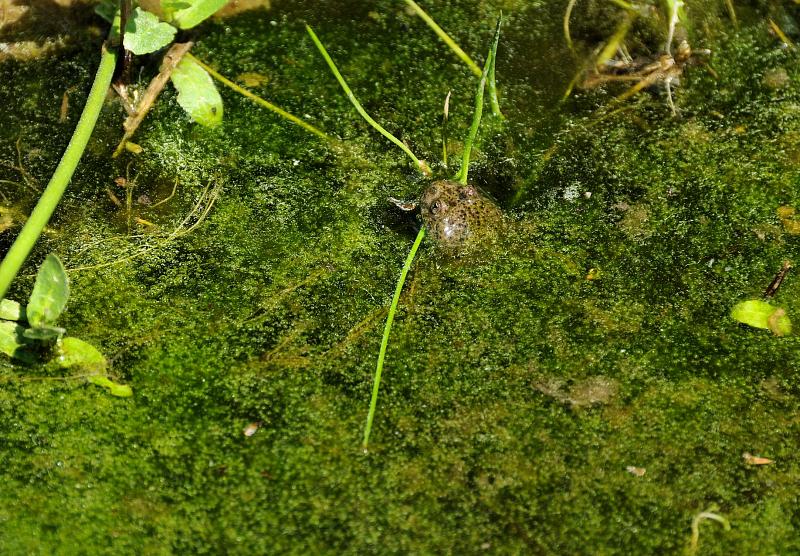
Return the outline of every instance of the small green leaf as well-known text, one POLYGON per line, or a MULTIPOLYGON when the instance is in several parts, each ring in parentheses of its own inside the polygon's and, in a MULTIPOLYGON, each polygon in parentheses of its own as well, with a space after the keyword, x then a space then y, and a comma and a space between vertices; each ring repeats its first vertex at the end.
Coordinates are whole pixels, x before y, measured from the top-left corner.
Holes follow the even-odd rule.
POLYGON ((59 346, 59 355, 56 361, 61 367, 68 368, 76 366, 93 370, 101 370, 106 368, 107 364, 107 360, 99 350, 89 343, 74 337, 67 337, 62 339, 59 346))
POLYGON ((134 11, 131 18, 126 22, 123 42, 126 49, 137 55, 152 53, 164 47, 173 41, 176 30, 172 25, 160 21, 156 15, 137 7, 134 11))
POLYGON ((63 265, 56 255, 49 254, 38 271, 34 287, 27 306, 26 312, 28 321, 34 328, 43 327, 54 323, 65 308, 69 295, 68 279, 63 265))
POLYGON ((731 317, 739 322, 758 328, 767 329, 769 318, 775 310, 775 307, 766 302, 759 300, 749 300, 738 303, 731 311, 731 317))
POLYGON ((0 300, 0 319, 14 321, 25 321, 26 319, 25 313, 20 303, 9 299, 5 299, 0 300))
POLYGON ((24 346, 24 340, 22 334, 23 328, 14 322, 0 321, 0 353, 4 353, 10 357, 14 357, 18 350, 24 346))
POLYGON ((212 127, 219 125, 222 121, 223 113, 222 100, 209 74, 195 62, 189 58, 184 57, 175 68, 171 75, 171 79, 178 93, 177 102, 190 116, 193 120, 202 125, 212 127))
POLYGON ((130 386, 112 382, 107 376, 101 375, 95 375, 87 377, 88 382, 108 389, 110 394, 117 397, 132 397, 133 393, 130 386))
POLYGON ((50 341, 55 340, 63 336, 66 331, 63 328, 51 326, 43 326, 39 327, 35 327, 23 330, 23 337, 27 339, 39 341, 50 341))
POLYGON ((162 0, 162 6, 165 14, 169 14, 169 21, 181 29, 187 29, 195 26, 211 16, 218 10, 226 4, 228 0, 162 0))
POLYGON ((752 327, 771 330, 775 334, 781 336, 791 333, 792 326, 789 318, 786 314, 784 309, 776 307, 764 301, 758 300, 746 300, 735 305, 731 311, 731 317, 737 321, 752 327))

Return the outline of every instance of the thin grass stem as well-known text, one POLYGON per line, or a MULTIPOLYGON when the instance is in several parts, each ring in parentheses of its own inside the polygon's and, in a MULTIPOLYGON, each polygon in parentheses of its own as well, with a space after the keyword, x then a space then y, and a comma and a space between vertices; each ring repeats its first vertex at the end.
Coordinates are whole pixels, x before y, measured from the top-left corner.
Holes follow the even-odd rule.
MULTIPOLYGON (((488 88, 491 110, 493 115, 502 119, 505 118, 504 117, 500 109, 496 81, 496 49, 492 57, 492 58, 488 76, 488 88)), ((502 18, 502 13, 500 17, 502 18)))
POLYGON ((459 46, 414 0, 405 0, 406 3, 437 35, 469 68, 476 76, 481 76, 482 72, 480 68, 459 46))
POLYGON ((683 0, 665 0, 670 10, 670 19, 668 29, 668 34, 665 46, 665 52, 671 55, 671 48, 673 41, 676 28, 681 18, 680 12, 684 6, 683 0))
POLYGON ((462 154, 462 164, 460 170, 455 179, 465 185, 467 184, 470 158, 472 147, 478 131, 482 117, 484 92, 488 74, 495 58, 499 39, 501 19, 498 19, 493 42, 488 55, 476 93, 473 120, 464 145, 464 150, 462 154))
POLYGON ((738 29, 738 21, 734 5, 732 0, 725 0, 726 5, 729 15, 734 27, 738 29))
POLYGON ((448 91, 444 103, 443 112, 442 127, 441 131, 442 135, 443 160, 443 164, 446 169, 448 166, 448 131, 449 107, 449 103, 451 95, 451 91, 448 91))
POLYGON ((210 74, 212 77, 231 89, 273 112, 285 119, 292 122, 326 141, 333 143, 338 141, 321 130, 277 106, 230 80, 191 54, 187 52, 184 57, 190 58, 210 74))
POLYGON ((794 49, 794 43, 785 33, 771 17, 768 21, 769 25, 772 30, 786 47, 790 49, 794 49))
POLYGON ((364 109, 353 93, 325 48, 311 27, 306 25, 307 31, 342 88, 350 101, 358 112, 371 126, 401 149, 405 153, 410 157, 420 171, 427 176, 431 174, 430 168, 425 162, 417 158, 405 144, 375 121, 364 109))
POLYGON ((398 280, 385 325, 374 379, 371 399, 365 427, 362 446, 366 449, 368 446, 369 437, 372 429, 376 408, 381 378, 390 334, 395 314, 406 278, 419 247, 425 235, 425 228, 421 226, 414 243, 406 259, 398 280))

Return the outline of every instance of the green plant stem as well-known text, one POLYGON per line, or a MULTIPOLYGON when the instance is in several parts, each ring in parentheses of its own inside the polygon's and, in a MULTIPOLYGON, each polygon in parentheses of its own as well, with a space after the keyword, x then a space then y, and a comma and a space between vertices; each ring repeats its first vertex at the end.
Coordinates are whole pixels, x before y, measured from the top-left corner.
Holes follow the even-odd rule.
POLYGON ((495 58, 499 39, 499 33, 501 21, 502 20, 498 19, 494 39, 487 58, 476 93, 473 120, 466 139, 462 156, 462 165, 455 179, 466 186, 467 183, 471 150, 479 128, 482 116, 484 92, 488 74, 489 74, 495 58))
POLYGON ((207 72, 215 79, 231 89, 284 118, 296 124, 304 129, 328 142, 335 143, 338 141, 321 130, 288 112, 253 93, 230 80, 191 54, 187 52, 184 56, 191 59, 195 62, 207 72))
POLYGON ((459 46, 420 6, 413 0, 405 0, 406 3, 437 35, 469 68, 476 76, 481 76, 482 72, 480 68, 459 46))
POLYGON ((21 231, 0 264, 0 299, 4 296, 48 222, 60 200, 79 162, 94 128, 111 82, 117 59, 116 49, 110 50, 103 46, 100 63, 85 106, 71 139, 51 179, 21 231))
POLYGON ((443 114, 441 131, 442 137, 443 159, 442 159, 444 167, 448 168, 448 131, 447 127, 449 116, 449 102, 451 93, 449 90, 445 100, 443 110, 443 114))
POLYGON ((570 26, 570 22, 571 14, 577 1, 578 0, 569 0, 562 20, 562 25, 564 37, 568 48, 573 55, 577 57, 577 54, 574 47, 571 37, 570 26))
POLYGON ((427 164, 416 157, 406 145, 375 121, 364 109, 351 90, 330 56, 325 48, 311 27, 306 25, 307 31, 350 101, 361 116, 376 130, 396 145, 408 155, 419 169, 426 175, 430 175, 431 172, 427 164))
POLYGON ((496 81, 496 46, 492 55, 491 64, 489 69, 488 80, 488 88, 491 110, 493 115, 502 119, 503 115, 500 109, 496 81))
MULTIPOLYGON (((469 68, 478 77, 482 77, 482 70, 436 22, 413 0, 405 0, 406 3, 437 35, 469 68)), ((492 114, 496 116, 502 117, 499 104, 496 85, 495 68, 493 63, 489 73, 489 80, 488 85, 492 114)))
POLYGON ((389 310, 383 333, 374 380, 371 399, 363 439, 363 448, 367 448, 375 414, 381 377, 390 334, 395 314, 406 278, 419 247, 425 235, 425 229, 423 226, 418 233, 414 243, 406 259, 399 278, 389 310))

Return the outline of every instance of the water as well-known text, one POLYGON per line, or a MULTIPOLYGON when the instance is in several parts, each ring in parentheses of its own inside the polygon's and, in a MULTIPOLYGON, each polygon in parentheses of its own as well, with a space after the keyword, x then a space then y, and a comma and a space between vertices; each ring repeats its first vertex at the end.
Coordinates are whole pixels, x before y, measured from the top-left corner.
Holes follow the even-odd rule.
MULTIPOLYGON (((709 521, 700 525, 700 549, 707 554, 797 552, 796 384, 798 340, 744 327, 727 316, 737 300, 760 297, 784 259, 797 260, 797 240, 776 214, 778 206, 797 206, 798 78, 794 56, 767 32, 766 17, 796 17, 796 12, 741 6, 738 31, 733 31, 722 1, 690 5, 692 46, 712 49, 713 74, 700 66, 687 68, 676 94, 677 119, 658 90, 614 105, 624 86, 562 95, 583 59, 620 17, 618 7, 580 2, 571 19, 578 60, 564 47, 558 3, 465 1, 425 7, 481 62, 500 8, 507 14, 497 69, 506 124, 486 118, 470 174, 477 184, 493 193, 513 223, 504 246, 469 264, 446 264, 424 245, 403 294, 391 339, 370 451, 364 455, 360 443, 386 307, 416 226, 397 212, 387 197, 414 198, 426 184, 400 152, 360 121, 303 31, 311 23, 368 111, 432 165, 438 177, 451 176, 470 120, 475 79, 423 24, 395 2, 277 3, 272 9, 200 28, 193 53, 229 77, 256 71, 270 78, 255 91, 345 141, 347 150, 335 149, 225 89, 226 121, 219 131, 201 130, 186 119, 168 90, 134 138, 145 152, 110 161, 122 116, 115 103, 106 107, 91 147, 27 272, 52 250, 72 269, 117 261, 114 265, 71 272, 73 294, 63 322, 70 333, 97 344, 113 361, 116 376, 134 388, 133 400, 117 400, 77 379, 55 380, 43 370, 0 362, 4 496, 0 508, 0 546, 10 553, 23 551, 305 553, 672 553, 688 546, 692 516, 714 504, 733 526, 730 532, 709 521), (152 222, 128 235, 123 211, 106 194, 131 160, 139 194, 163 200, 178 178, 175 198, 155 209, 135 203, 133 215, 152 222), (219 187, 219 197, 199 228, 170 242, 155 241, 177 227, 207 186, 219 187), (451 168, 441 166, 440 110, 451 90, 451 168), (785 87, 769 88, 762 76, 780 67, 789 75, 785 87), (771 465, 750 466, 744 452, 772 458, 771 465), (256 420, 262 424, 250 438, 242 430, 256 420)), ((75 123, 57 124, 62 92, 74 85, 73 108, 81 105, 97 59, 98 40, 82 36, 56 55, 22 65, 3 63, 0 159, 14 163, 18 136, 27 170, 44 184, 75 123)), ((628 47, 640 55, 653 55, 663 29, 658 19, 641 19, 628 47)), ((798 286, 791 273, 773 302, 798 318, 798 286)), ((2 186, 12 205, 29 208, 35 195, 2 186)), ((32 280, 22 276, 11 296, 24 300, 32 280)), ((144 65, 142 80, 153 73, 155 61, 144 65)), ((3 166, 2 180, 21 177, 3 166)))

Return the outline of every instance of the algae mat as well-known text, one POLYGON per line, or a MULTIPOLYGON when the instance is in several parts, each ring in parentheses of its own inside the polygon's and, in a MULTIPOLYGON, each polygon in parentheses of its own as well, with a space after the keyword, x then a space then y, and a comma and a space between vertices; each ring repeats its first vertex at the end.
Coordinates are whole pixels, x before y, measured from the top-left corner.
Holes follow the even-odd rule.
MULTIPOLYGON (((66 197, 8 297, 26 299, 37 263, 55 251, 69 269, 73 295, 62 322, 69 332, 102 347, 118 379, 133 386, 134 398, 119 399, 62 372, 0 360, 0 552, 9 553, 295 553, 675 554, 690 549, 693 518, 707 510, 730 521, 729 531, 713 520, 699 521, 699 553, 800 553, 797 368, 800 363, 798 336, 745 327, 728 316, 737 301, 760 298, 785 260, 800 261, 794 209, 800 207, 800 77, 795 49, 784 46, 769 22, 796 40, 800 11, 790 2, 734 2, 736 25, 725 1, 687 2, 687 40, 712 56, 685 68, 673 91, 678 116, 672 117, 662 86, 618 102, 624 83, 562 94, 583 63, 618 27, 626 13, 615 2, 577 2, 570 21, 576 56, 567 49, 561 26, 567 2, 466 1, 424 3, 429 12, 481 63, 501 9, 506 18, 496 67, 505 122, 486 116, 472 164, 472 179, 496 197, 512 223, 504 244, 466 262, 443 261, 424 243, 404 291, 392 335, 370 450, 359 447, 384 317, 416 224, 387 200, 416 197, 426 184, 396 149, 359 120, 305 33, 304 22, 313 25, 368 110, 443 175, 452 174, 470 118, 476 79, 403 2, 274 2, 271 8, 207 24, 193 32, 195 56, 344 141, 337 149, 225 89, 225 123, 214 131, 191 124, 168 89, 134 138, 143 151, 111 160, 124 112, 111 98, 66 197), (442 104, 451 95, 449 173, 440 164, 442 104), (194 223, 185 219, 199 201, 208 214, 190 234, 169 235, 194 223)), ((5 251, 65 147, 96 67, 102 24, 87 13, 44 37, 20 32, 19 40, 57 40, 38 57, 0 63, 0 172, 3 209, 0 248, 5 251)), ((665 34, 664 18, 644 8, 625 43, 632 56, 653 56, 665 34)), ((790 272, 772 302, 800 320, 800 280, 790 272)), ((133 76, 145 83, 159 63, 145 58, 133 76)))

